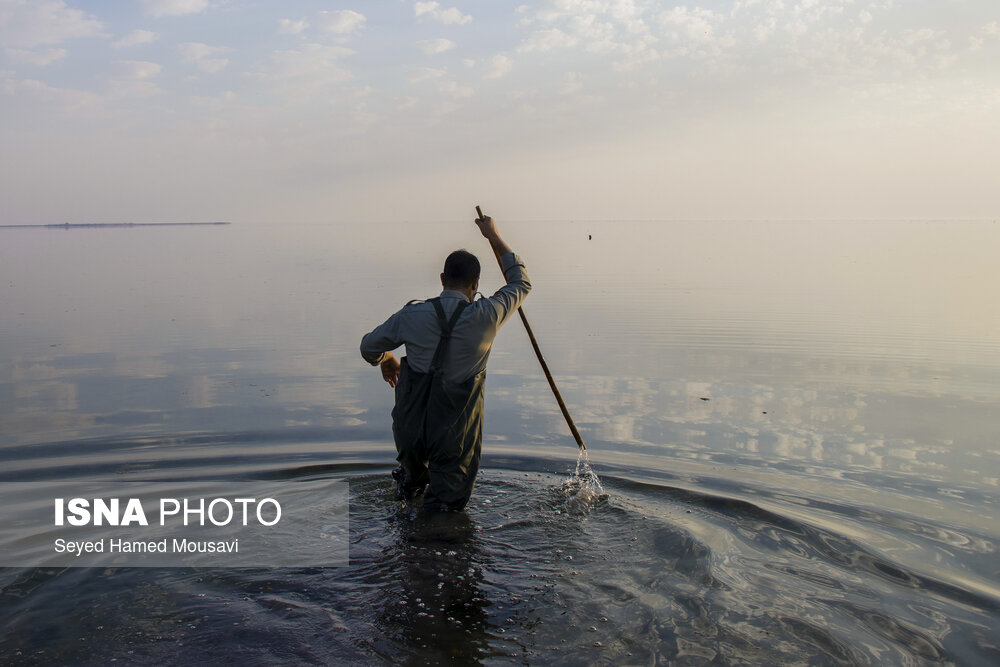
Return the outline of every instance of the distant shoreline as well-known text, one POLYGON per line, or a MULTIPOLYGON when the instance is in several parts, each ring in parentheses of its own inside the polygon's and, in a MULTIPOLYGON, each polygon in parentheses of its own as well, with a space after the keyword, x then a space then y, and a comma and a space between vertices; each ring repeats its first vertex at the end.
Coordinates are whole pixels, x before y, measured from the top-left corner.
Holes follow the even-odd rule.
POLYGON ((101 228, 157 227, 172 226, 211 226, 228 225, 232 223, 219 220, 218 222, 178 222, 156 223, 136 223, 132 222, 124 223, 69 223, 53 224, 31 225, 0 225, 0 229, 23 228, 56 229, 101 228))

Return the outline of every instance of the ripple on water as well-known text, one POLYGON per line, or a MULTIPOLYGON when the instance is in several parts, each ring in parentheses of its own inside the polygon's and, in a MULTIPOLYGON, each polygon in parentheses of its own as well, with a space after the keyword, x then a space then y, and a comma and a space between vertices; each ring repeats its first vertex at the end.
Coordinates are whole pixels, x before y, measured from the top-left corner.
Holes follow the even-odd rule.
MULTIPOLYGON (((484 471, 467 512, 428 515, 393 501, 389 475, 351 472, 351 565, 343 568, 266 570, 8 570, 2 574, 4 617, 0 661, 7 662, 16 652, 44 646, 49 660, 74 663, 113 659, 173 664, 189 660, 263 664, 295 662, 401 663, 556 662, 568 664, 685 662, 901 664, 930 661, 988 662, 997 657, 993 639, 1000 630, 1000 608, 992 597, 907 569, 857 539, 750 502, 661 485, 638 484, 622 476, 598 478, 583 455, 572 475, 494 469, 484 471)), ((296 475, 331 476, 332 470, 302 470, 296 475)), ((317 531, 325 517, 315 517, 317 531)))

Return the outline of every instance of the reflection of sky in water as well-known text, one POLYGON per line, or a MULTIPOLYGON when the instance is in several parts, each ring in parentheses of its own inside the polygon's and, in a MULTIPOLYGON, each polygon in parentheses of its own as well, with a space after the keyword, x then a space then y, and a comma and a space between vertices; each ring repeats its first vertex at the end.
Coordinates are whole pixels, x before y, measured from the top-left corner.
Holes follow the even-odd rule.
MULTIPOLYGON (((483 290, 497 286, 499 274, 474 228, 457 225, 260 226, 0 231, 0 482, 267 480, 279 485, 319 476, 351 480, 352 568, 275 578, 272 574, 159 574, 152 609, 130 582, 143 578, 130 570, 70 569, 39 585, 29 575, 24 605, 6 636, 48 648, 66 626, 106 623, 87 610, 121 607, 122 633, 105 642, 105 651, 133 645, 149 663, 176 645, 142 638, 185 632, 183 644, 229 656, 236 647, 210 639, 245 623, 252 644, 296 647, 329 641, 329 655, 353 656, 370 639, 452 634, 452 602, 462 607, 462 633, 447 640, 467 655, 560 647, 575 663, 595 661, 594 641, 604 642, 607 662, 728 658, 765 662, 937 661, 990 654, 997 610, 996 519, 1000 496, 1000 316, 993 267, 1000 227, 990 224, 581 223, 508 225, 505 236, 526 259, 535 287, 525 309, 611 499, 575 516, 557 490, 577 451, 517 321, 500 332, 488 373, 485 467, 469 513, 475 524, 462 543, 442 545, 388 511, 392 393, 358 353, 359 337, 408 300, 437 294, 441 260, 453 246, 467 246, 484 259, 483 290), (191 610, 190 590, 213 593, 195 604, 206 626, 182 631, 170 609, 191 610), (44 600, 71 599, 74 607, 54 611, 44 600), (328 609, 344 615, 330 629, 328 609)), ((75 634, 64 636, 68 664, 81 648, 75 634)))
MULTIPOLYGON (((990 224, 591 223, 521 225, 506 226, 507 238, 526 257, 536 288, 525 308, 580 428, 599 461, 604 452, 659 451, 667 468, 671 457, 709 462, 734 458, 766 468, 792 462, 835 476, 844 471, 891 472, 965 486, 996 488, 1000 474, 996 412, 1000 382, 1000 326, 990 250, 1000 238, 1000 228, 990 224)), ((481 237, 457 225, 316 227, 258 226, 166 229, 6 230, 0 258, 0 417, 4 444, 28 444, 90 437, 330 428, 389 443, 390 393, 356 353, 360 336, 409 299, 436 294, 441 257, 454 246, 466 246, 483 256, 485 290, 499 279, 481 237)), ((487 439, 513 447, 570 440, 516 321, 499 336, 489 374, 487 439)))

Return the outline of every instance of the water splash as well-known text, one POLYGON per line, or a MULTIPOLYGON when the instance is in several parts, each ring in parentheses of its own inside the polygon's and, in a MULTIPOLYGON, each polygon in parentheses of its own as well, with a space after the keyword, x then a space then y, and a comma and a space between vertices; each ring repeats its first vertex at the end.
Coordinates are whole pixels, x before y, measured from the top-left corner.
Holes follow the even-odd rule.
POLYGON ((575 470, 571 476, 561 485, 561 493, 567 498, 567 510, 585 512, 608 496, 602 485, 599 478, 592 468, 587 450, 581 447, 575 470))

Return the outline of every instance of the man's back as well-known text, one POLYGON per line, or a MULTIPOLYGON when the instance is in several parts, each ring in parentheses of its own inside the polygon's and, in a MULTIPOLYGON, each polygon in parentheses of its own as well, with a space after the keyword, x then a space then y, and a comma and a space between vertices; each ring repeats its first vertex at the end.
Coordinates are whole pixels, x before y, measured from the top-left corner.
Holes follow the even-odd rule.
MULTIPOLYGON (((442 364, 447 381, 457 383, 476 375, 485 370, 490 350, 499 328, 512 316, 532 287, 522 260, 512 252, 504 255, 501 259, 508 282, 492 296, 474 301, 467 306, 458 320, 452 333, 448 353, 442 364)), ((380 364, 383 352, 405 344, 408 363, 413 370, 420 372, 428 370, 439 340, 440 328, 437 316, 429 301, 408 304, 361 340, 361 355, 371 364, 380 364)), ((459 302, 468 300, 466 295, 459 291, 445 289, 439 296, 446 317, 450 318, 459 302)))

